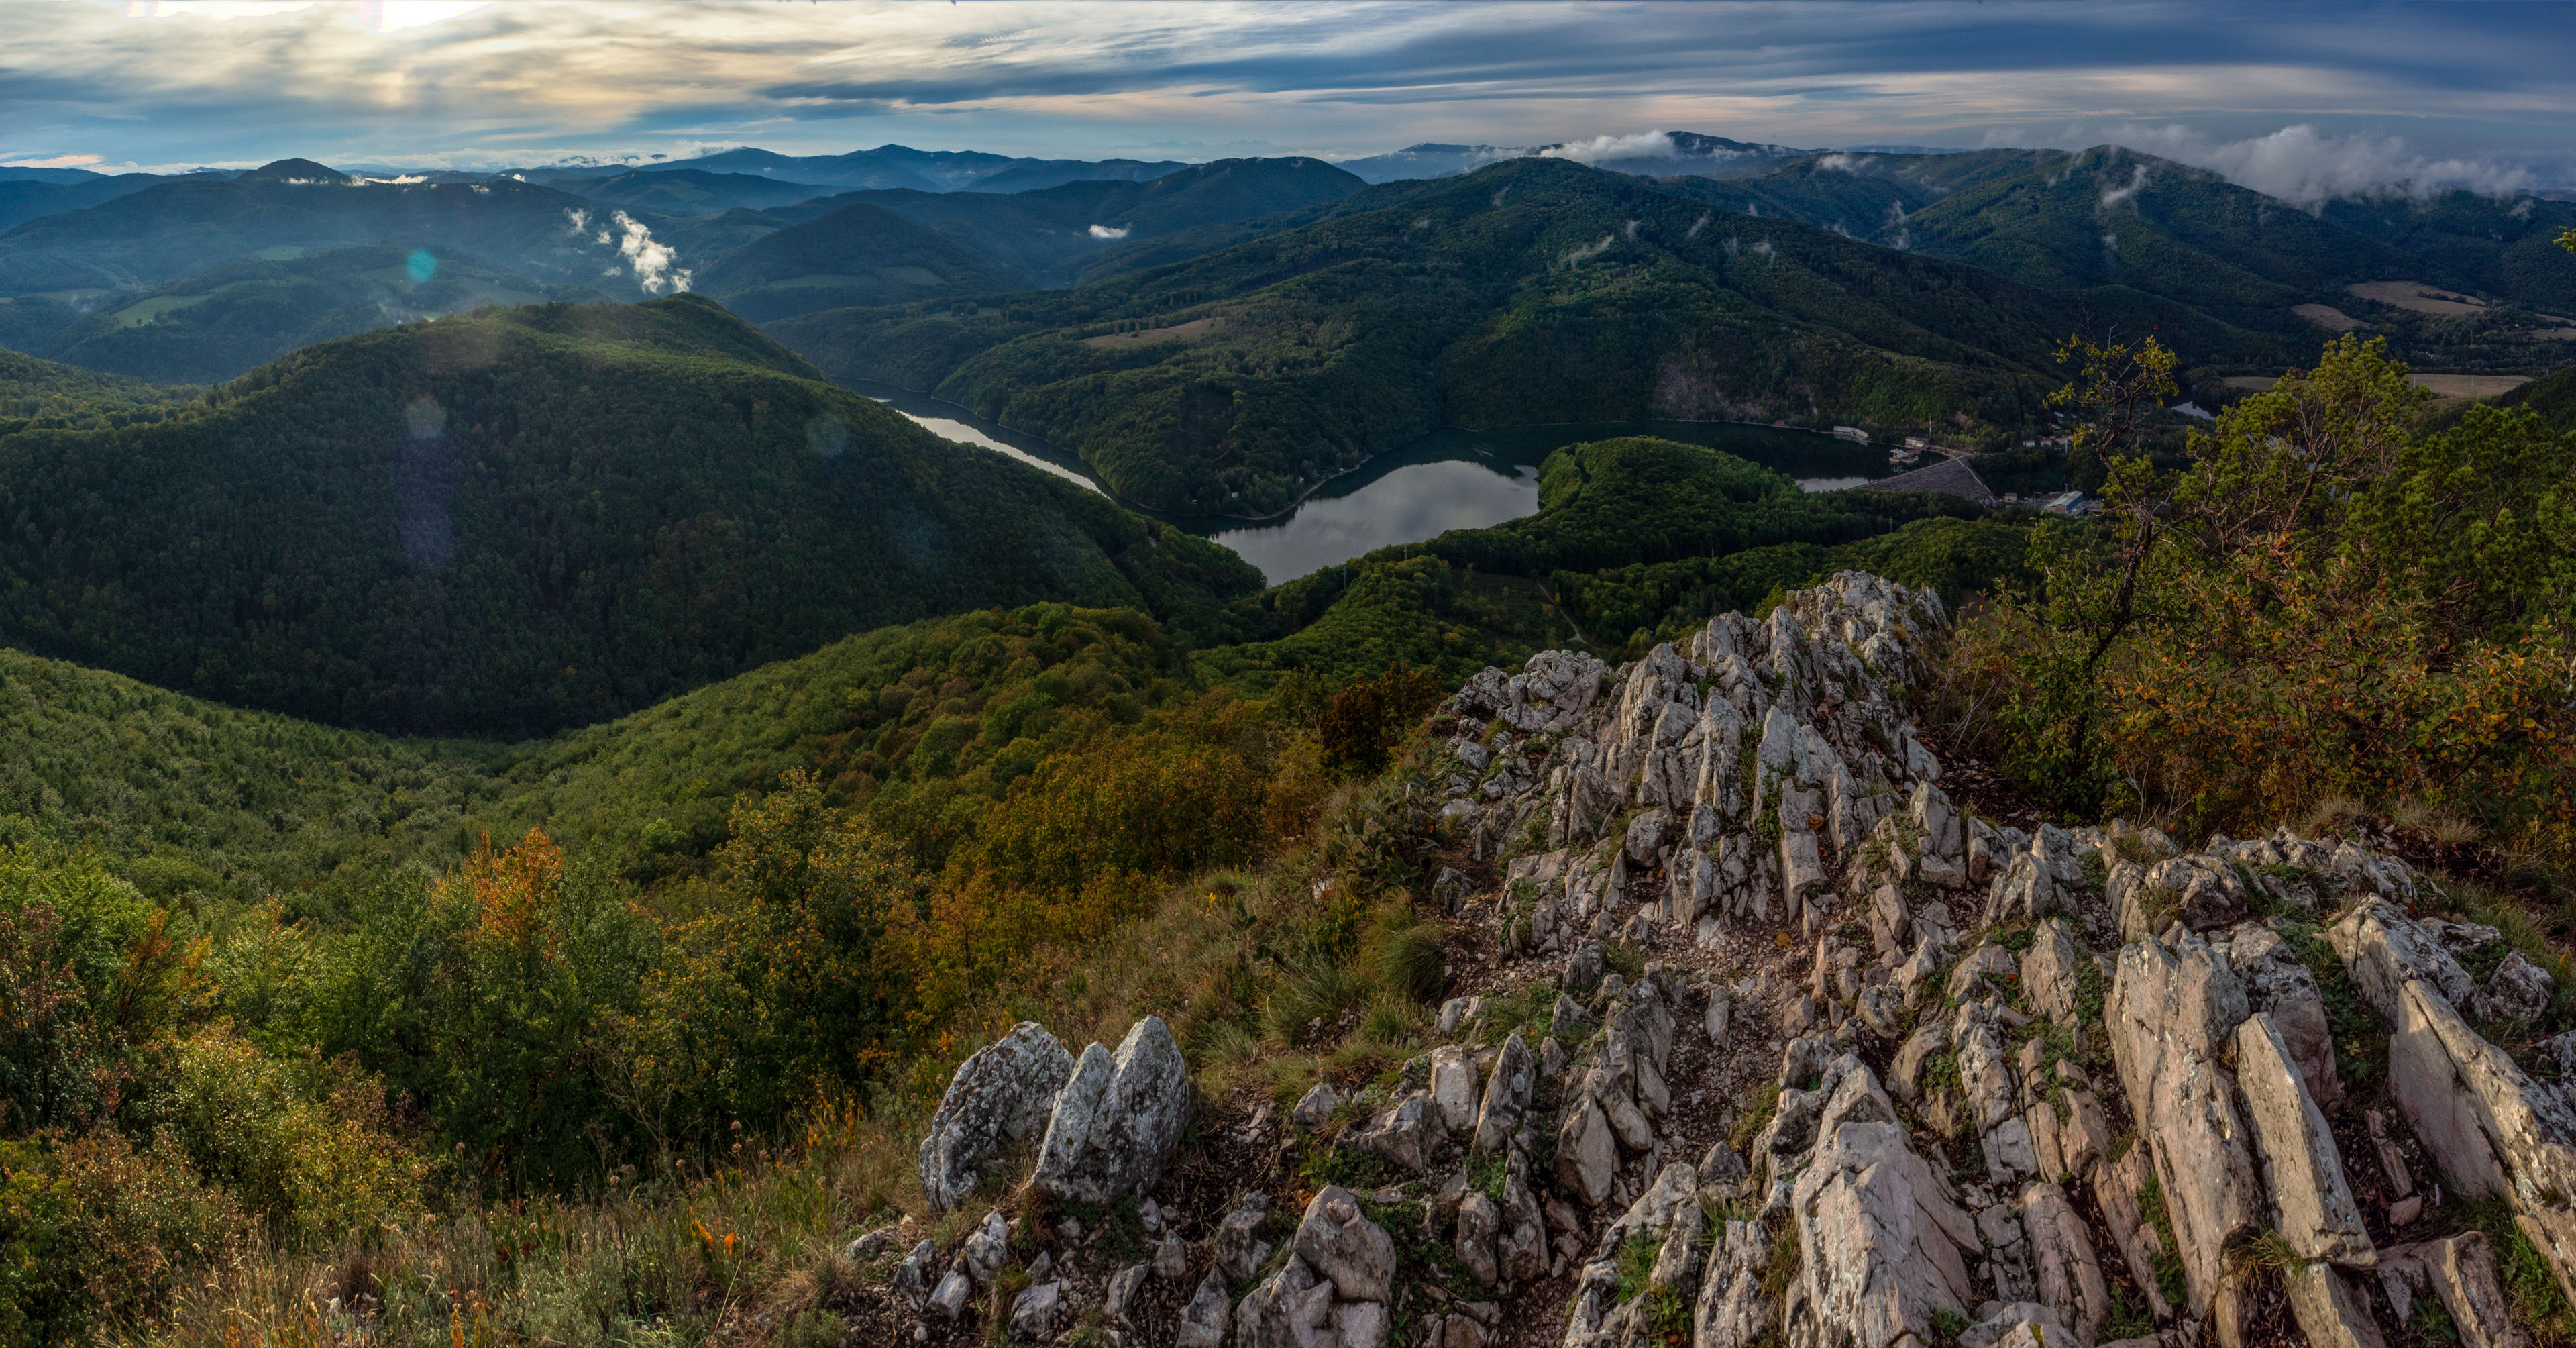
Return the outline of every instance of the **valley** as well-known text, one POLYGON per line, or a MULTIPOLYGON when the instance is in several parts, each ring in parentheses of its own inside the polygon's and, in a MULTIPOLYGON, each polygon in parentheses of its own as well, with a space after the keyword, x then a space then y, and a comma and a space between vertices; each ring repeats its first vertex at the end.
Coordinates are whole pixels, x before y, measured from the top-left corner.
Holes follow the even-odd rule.
MULTIPOLYGON (((2560 1348, 2576 1334, 2576 379, 2576 206, 2544 194, 2420 188, 2293 202, 2133 148, 1837 151, 1666 132, 1510 148, 1431 139, 1385 155, 1079 159, 888 146, 357 173, 302 159, 190 174, 0 167, 0 1344, 270 1348, 592 1345, 1310 1348, 2560 1348)), ((812 85, 796 97, 876 104, 884 89, 812 85)))

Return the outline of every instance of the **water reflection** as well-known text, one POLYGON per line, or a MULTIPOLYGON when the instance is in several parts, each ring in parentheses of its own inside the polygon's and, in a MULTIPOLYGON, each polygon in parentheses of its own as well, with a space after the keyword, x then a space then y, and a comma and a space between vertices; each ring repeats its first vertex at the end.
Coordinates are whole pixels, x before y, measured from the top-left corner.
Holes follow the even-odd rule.
MULTIPOLYGON (((1537 511, 1538 465, 1558 447, 1618 437, 1651 436, 1716 448, 1790 476, 1807 492, 1856 487, 1889 474, 1886 450, 1798 430, 1718 423, 1620 422, 1437 431, 1329 481, 1288 513, 1258 522, 1224 516, 1185 516, 1130 507, 1236 550, 1274 586, 1385 547, 1425 541, 1449 530, 1490 527, 1537 511)), ((1106 491, 1078 458, 1039 439, 1018 434, 930 396, 863 381, 843 381, 944 438, 987 448, 1097 491, 1106 491)))
POLYGON ((1350 495, 1309 498, 1287 520, 1219 530, 1209 536, 1253 563, 1274 586, 1387 546, 1423 541, 1453 529, 1483 528, 1536 512, 1538 476, 1535 466, 1449 461, 1401 465, 1350 495))

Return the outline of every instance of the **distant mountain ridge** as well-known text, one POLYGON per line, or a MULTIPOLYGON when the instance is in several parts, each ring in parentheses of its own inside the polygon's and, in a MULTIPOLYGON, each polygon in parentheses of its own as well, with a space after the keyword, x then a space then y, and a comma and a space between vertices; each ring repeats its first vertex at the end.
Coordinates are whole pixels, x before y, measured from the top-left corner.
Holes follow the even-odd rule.
POLYGON ((828 186, 842 190, 903 188, 939 192, 965 190, 1018 191, 1082 180, 1145 180, 1190 166, 1184 162, 1117 159, 1098 161, 1037 159, 974 151, 925 151, 891 144, 837 155, 793 156, 747 146, 685 159, 604 165, 589 169, 567 166, 523 171, 570 177, 592 172, 603 177, 677 170, 752 176, 828 186))
POLYGON ((1758 171, 1775 163, 1818 152, 1777 145, 1744 142, 1700 133, 1676 131, 1582 142, 1519 147, 1422 143, 1384 154, 1342 161, 1339 166, 1370 183, 1461 175, 1506 159, 1529 157, 1561 157, 1611 170, 1648 176, 1691 175, 1729 177, 1758 171))

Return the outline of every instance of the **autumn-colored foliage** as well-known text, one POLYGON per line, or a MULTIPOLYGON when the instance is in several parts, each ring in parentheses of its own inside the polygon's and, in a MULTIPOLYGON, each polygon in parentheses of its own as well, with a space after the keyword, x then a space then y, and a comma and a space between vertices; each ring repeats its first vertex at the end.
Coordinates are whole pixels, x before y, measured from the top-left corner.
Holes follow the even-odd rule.
POLYGON ((2377 345, 2345 337, 2317 365, 2228 410, 2179 474, 2158 474, 2129 459, 2114 468, 2109 537, 2065 527, 2036 535, 2033 567, 2047 578, 2037 591, 1997 605, 1962 634, 1955 688, 1996 711, 1986 728, 2028 785, 2069 811, 2138 807, 2210 827, 2283 818, 2326 798, 2429 802, 2513 835, 2559 844, 2576 839, 2576 734, 2567 715, 2576 690, 2576 436, 2552 435, 2531 413, 2477 407, 2446 431, 2420 435, 2411 428, 2425 398, 2377 345))

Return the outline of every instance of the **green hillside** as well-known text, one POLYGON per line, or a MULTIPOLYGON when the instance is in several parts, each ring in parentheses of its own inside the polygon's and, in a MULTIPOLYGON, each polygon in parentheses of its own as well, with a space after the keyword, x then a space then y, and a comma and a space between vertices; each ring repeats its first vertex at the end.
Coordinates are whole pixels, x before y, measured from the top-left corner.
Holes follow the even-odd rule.
POLYGON ((2416 280, 2459 288, 2562 315, 2576 316, 2576 268, 2554 242, 2561 231, 2576 226, 2576 203, 2517 195, 2491 196, 2463 189, 2429 195, 2393 194, 2325 203, 2322 218, 2425 261, 2424 273, 2371 278, 2416 280))
MULTIPOLYGON (((500 177, 486 182, 374 182, 357 180, 310 161, 286 160, 235 178, 200 175, 170 179, 95 206, 45 215, 0 232, 0 295, 22 295, 76 288, 126 289, 156 286, 222 262, 258 256, 272 261, 369 243, 449 248, 546 283, 590 286, 631 297, 647 293, 623 250, 629 230, 611 219, 617 207, 535 184, 500 177)), ((669 218, 636 211, 630 216, 642 230, 668 232, 669 218)), ((659 284, 702 259, 683 256, 668 260, 659 284)))
POLYGON ((1365 186, 1357 177, 1316 159, 1290 158, 1224 160, 1185 168, 1145 181, 1085 181, 1021 192, 973 191, 943 193, 908 190, 855 192, 828 200, 878 204, 1016 268, 1038 285, 1071 284, 1088 262, 1113 249, 1212 226, 1244 224, 1340 200, 1365 186))
POLYGON ((751 240, 694 279, 699 288, 755 322, 831 308, 899 303, 918 298, 1010 290, 1030 284, 1030 276, 1019 268, 878 205, 856 201, 814 219, 751 240))
POLYGON ((388 330, 314 346, 144 422, 84 429, 36 427, 0 437, 0 502, 18 527, 0 545, 0 635, 30 648, 232 703, 355 726, 501 737, 598 720, 864 629, 943 612, 1054 599, 1132 607, 1186 620, 1259 581, 1232 555, 1135 517, 1094 494, 991 454, 942 442, 876 403, 818 382, 813 368, 708 300, 685 295, 641 305, 540 305, 388 330))
POLYGON ((575 302, 605 298, 588 288, 544 285, 447 249, 380 244, 327 252, 285 261, 244 260, 217 265, 162 286, 101 304, 34 349, 66 363, 161 383, 213 383, 229 379, 298 347, 382 327, 481 307, 545 301, 575 302))
POLYGON ((632 171, 607 178, 558 177, 545 180, 546 184, 596 200, 676 216, 716 214, 734 208, 760 209, 807 201, 839 191, 837 187, 738 173, 716 173, 695 169, 662 168, 632 171))
MULTIPOLYGON (((1157 507, 1225 513, 1278 510, 1320 478, 1436 427, 1655 418, 1857 423, 1995 437, 2038 416, 2057 337, 2095 324, 2102 300, 2049 294, 1983 271, 1859 243, 1811 226, 1722 214, 1631 178, 1541 158, 1504 163, 1464 178, 1407 185, 1402 204, 1366 210, 1370 193, 1335 202, 1331 219, 1081 290, 805 315, 775 323, 778 336, 832 373, 925 389, 1081 453, 1121 495, 1157 507)), ((2265 358, 2272 343, 2130 291, 2109 315, 2164 324, 2168 339, 2196 360, 2265 358)))
POLYGON ((2576 431, 2576 365, 2498 395, 2493 401, 2505 407, 2527 407, 2551 427, 2562 432, 2576 431))

